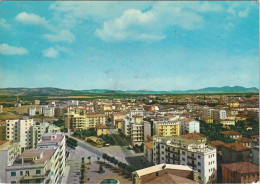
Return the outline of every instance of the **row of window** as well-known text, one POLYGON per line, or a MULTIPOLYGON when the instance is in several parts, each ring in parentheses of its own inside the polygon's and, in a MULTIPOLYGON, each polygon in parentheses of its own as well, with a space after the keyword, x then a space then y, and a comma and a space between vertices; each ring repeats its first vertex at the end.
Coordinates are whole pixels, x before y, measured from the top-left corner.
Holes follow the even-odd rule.
MULTIPOLYGON (((16 176, 16 172, 14 170, 12 173, 11 171, 11 176, 14 177, 16 176)), ((41 174, 41 170, 36 170, 35 174, 36 173, 37 174, 41 174)), ((24 172, 24 171, 20 171, 20 176, 23 176, 24 172)), ((26 176, 27 175, 29 175, 29 171, 25 171, 26 176)))

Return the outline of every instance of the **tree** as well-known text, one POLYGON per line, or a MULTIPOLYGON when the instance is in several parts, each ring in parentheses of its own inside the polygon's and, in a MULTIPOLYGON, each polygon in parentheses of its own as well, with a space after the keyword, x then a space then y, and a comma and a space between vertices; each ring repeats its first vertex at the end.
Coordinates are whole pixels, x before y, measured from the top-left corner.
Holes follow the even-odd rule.
POLYGON ((105 172, 102 166, 102 164, 100 164, 98 173, 104 173, 105 172))
POLYGON ((89 164, 91 164, 90 159, 91 161, 91 156, 88 156, 89 164))

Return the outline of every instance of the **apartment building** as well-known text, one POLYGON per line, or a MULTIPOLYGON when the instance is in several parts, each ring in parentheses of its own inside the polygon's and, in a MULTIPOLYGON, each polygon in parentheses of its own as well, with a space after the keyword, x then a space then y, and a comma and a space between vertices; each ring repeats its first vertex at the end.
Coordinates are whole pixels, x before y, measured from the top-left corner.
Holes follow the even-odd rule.
POLYGON ((194 171, 198 172, 198 182, 205 183, 212 182, 216 181, 217 175, 217 156, 216 149, 212 147, 205 144, 206 141, 202 139, 190 139, 184 138, 177 136, 171 137, 154 137, 153 140, 154 144, 153 147, 153 163, 156 164, 164 163, 171 164, 186 165, 192 167, 194 171))
POLYGON ((55 107, 47 105, 41 105, 39 108, 39 114, 42 114, 47 117, 54 117, 54 113, 55 107))
POLYGON ((209 108, 204 108, 203 111, 203 117, 206 118, 212 118, 213 116, 213 110, 215 109, 209 108))
POLYGON ((237 143, 227 143, 222 146, 221 145, 221 150, 222 156, 221 154, 222 162, 223 163, 229 163, 240 162, 242 161, 247 162, 251 161, 251 148, 247 147, 237 143))
POLYGON ((144 139, 148 136, 151 136, 151 125, 149 122, 143 121, 143 117, 141 115, 135 114, 137 115, 133 115, 132 118, 128 116, 123 121, 122 129, 122 133, 126 136, 130 138, 133 146, 137 145, 141 145, 147 139, 144 139))
POLYGON ((34 104, 36 105, 40 105, 40 100, 34 100, 34 104))
POLYGON ((64 114, 64 118, 65 126, 70 131, 83 130, 91 128, 96 128, 94 127, 98 124, 105 124, 106 122, 106 116, 103 114, 86 114, 88 115, 76 113, 72 111, 68 112, 69 113, 64 114))
POLYGON ((185 118, 180 118, 179 123, 180 121, 180 134, 196 133, 199 133, 200 131, 200 122, 197 121, 193 119, 185 118))
POLYGON ((214 111, 213 109, 213 120, 218 121, 220 119, 222 119, 226 118, 226 110, 215 109, 214 111))
POLYGON ((5 121, 0 120, 0 142, 2 140, 6 140, 6 125, 5 121))
POLYGON ((154 121, 154 135, 156 135, 160 137, 175 136, 179 135, 180 131, 180 123, 177 121, 170 121, 166 122, 160 121, 154 121))
POLYGON ((31 116, 35 116, 36 112, 36 107, 30 107, 32 108, 28 108, 27 111, 28 115, 31 116))
POLYGON ((54 125, 47 122, 44 122, 38 125, 36 125, 36 124, 32 126, 31 137, 32 135, 32 144, 34 148, 37 147, 37 143, 41 140, 43 134, 47 133, 51 133, 60 132, 60 127, 58 127, 54 125))
POLYGON ((8 141, 0 141, 0 183, 7 183, 7 180, 6 167, 12 165, 15 160, 21 153, 21 145, 20 147, 19 143, 16 143, 8 141))
POLYGON ((116 120, 120 120, 125 118, 127 116, 125 114, 119 113, 113 113, 111 116, 111 121, 114 127, 116 127, 116 120))
POLYGON ((15 120, 6 120, 6 140, 15 142, 19 142, 22 148, 22 150, 32 148, 33 146, 31 136, 32 138, 32 133, 31 129, 34 124, 34 123, 33 119, 19 119, 15 120))
POLYGON ((57 148, 52 148, 54 149, 33 149, 25 150, 15 161, 12 165, 7 167, 6 169, 7 175, 7 183, 12 183, 10 184, 19 183, 41 183, 45 184, 52 183, 58 183, 59 175, 60 174, 55 172, 58 167, 60 161, 59 160, 59 153, 57 148))
POLYGON ((64 134, 62 133, 47 133, 43 135, 41 140, 38 143, 37 148, 44 149, 53 149, 53 148, 57 149, 57 155, 55 156, 55 160, 58 162, 54 164, 53 170, 55 177, 56 175, 55 180, 56 184, 58 182, 56 181, 61 181, 62 176, 64 175, 64 171, 66 164, 66 139, 64 134))

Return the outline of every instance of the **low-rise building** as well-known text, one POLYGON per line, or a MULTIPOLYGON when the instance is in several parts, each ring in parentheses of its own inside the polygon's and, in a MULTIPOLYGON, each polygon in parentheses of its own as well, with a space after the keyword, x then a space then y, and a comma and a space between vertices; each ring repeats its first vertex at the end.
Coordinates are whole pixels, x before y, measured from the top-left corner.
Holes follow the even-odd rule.
POLYGON ((249 138, 245 137, 239 137, 241 138, 237 138, 235 141, 235 143, 245 146, 251 148, 252 144, 252 142, 249 138))
POLYGON ((104 124, 97 124, 95 128, 95 129, 97 132, 97 136, 104 135, 108 134, 108 129, 106 125, 104 124))
POLYGON ((258 182, 259 180, 259 166, 253 164, 249 162, 237 162, 239 163, 222 164, 222 182, 225 183, 249 183, 258 182))
POLYGON ((251 149, 248 147, 235 143, 225 143, 221 148, 222 158, 222 162, 224 163, 228 163, 243 162, 249 162, 251 159, 251 149))
POLYGON ((132 173, 132 179, 134 184, 157 183, 187 183, 192 184, 198 183, 194 180, 196 180, 196 175, 193 170, 189 167, 188 166, 169 164, 163 164, 165 163, 138 170, 132 173))
POLYGON ((235 119, 231 119, 225 118, 224 119, 220 119, 217 121, 223 125, 228 125, 226 126, 230 125, 234 125, 235 127, 235 119))
POLYGON ((223 131, 225 132, 220 132, 224 137, 229 138, 236 139, 242 137, 242 134, 236 131, 223 131))

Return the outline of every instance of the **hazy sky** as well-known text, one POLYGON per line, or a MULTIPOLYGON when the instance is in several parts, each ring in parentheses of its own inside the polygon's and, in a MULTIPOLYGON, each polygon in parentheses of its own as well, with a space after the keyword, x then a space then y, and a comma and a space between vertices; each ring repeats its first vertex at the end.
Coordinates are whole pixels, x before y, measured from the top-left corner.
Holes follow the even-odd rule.
POLYGON ((0 6, 0 87, 54 87, 70 89, 80 89, 163 90, 176 90, 195 89, 214 86, 239 85, 246 87, 258 87, 259 75, 258 67, 259 63, 259 29, 258 6, 257 2, 140 2, 31 2, 9 2, 1 1, 0 6))

